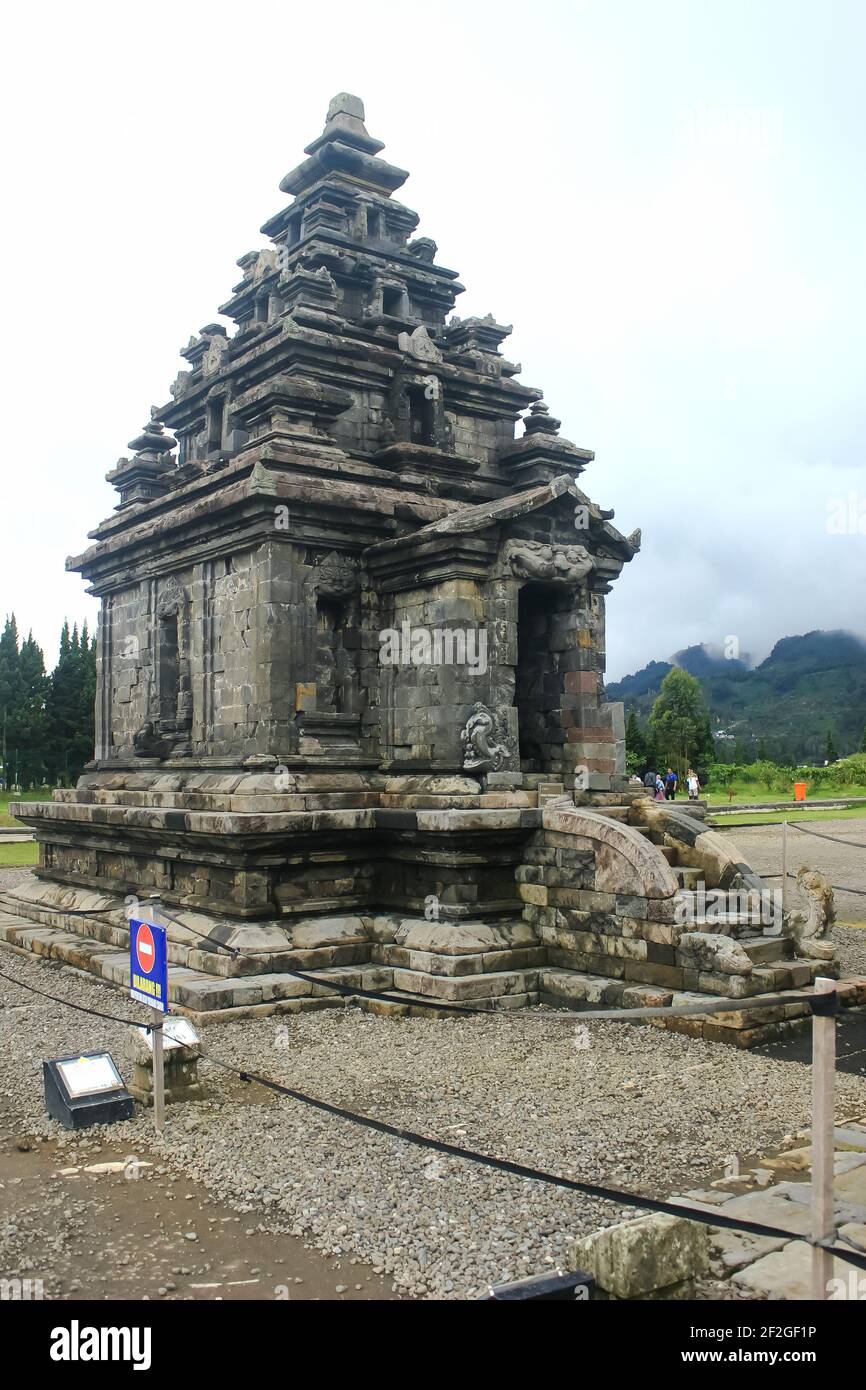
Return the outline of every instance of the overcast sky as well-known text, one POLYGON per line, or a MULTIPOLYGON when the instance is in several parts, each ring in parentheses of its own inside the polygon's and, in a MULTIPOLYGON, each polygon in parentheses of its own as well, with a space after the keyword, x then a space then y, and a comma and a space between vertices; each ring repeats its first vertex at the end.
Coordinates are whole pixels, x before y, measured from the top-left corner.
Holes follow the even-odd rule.
POLYGON ((608 599, 608 675, 611 680, 693 642, 738 638, 742 650, 762 658, 778 637, 819 627, 865 631, 866 101, 866 5, 860 0, 646 0, 491 0, 306 4, 266 3, 35 4, 7 14, 4 89, 4 443, 0 616, 12 608, 54 661, 62 618, 95 618, 95 603, 62 564, 117 501, 104 478, 183 366, 177 350, 209 320, 240 277, 236 258, 263 243, 257 228, 286 202, 277 185, 321 129, 330 96, 345 89, 365 99, 369 132, 386 142, 384 157, 412 172, 398 197, 421 214, 421 228, 467 287, 457 314, 492 314, 516 329, 503 348, 563 421, 562 433, 598 455, 581 481, 626 534, 641 525, 645 544, 608 599))

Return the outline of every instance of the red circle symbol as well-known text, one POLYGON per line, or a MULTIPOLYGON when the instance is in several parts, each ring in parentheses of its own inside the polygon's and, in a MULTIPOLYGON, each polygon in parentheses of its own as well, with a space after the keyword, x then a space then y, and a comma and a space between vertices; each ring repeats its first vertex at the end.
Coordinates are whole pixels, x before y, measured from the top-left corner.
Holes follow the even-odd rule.
POLYGON ((153 971, 156 961, 154 937, 150 927, 145 923, 141 923, 138 929, 135 946, 136 959, 140 970, 145 974, 149 974, 153 971))

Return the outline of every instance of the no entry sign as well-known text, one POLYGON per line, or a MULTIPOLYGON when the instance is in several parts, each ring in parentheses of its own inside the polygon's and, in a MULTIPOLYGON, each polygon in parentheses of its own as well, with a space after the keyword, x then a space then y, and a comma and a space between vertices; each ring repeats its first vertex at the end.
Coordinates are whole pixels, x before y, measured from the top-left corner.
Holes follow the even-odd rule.
POLYGON ((130 922, 130 994, 132 998, 162 1012, 167 1012, 168 1004, 166 933, 165 928, 133 918, 130 922))

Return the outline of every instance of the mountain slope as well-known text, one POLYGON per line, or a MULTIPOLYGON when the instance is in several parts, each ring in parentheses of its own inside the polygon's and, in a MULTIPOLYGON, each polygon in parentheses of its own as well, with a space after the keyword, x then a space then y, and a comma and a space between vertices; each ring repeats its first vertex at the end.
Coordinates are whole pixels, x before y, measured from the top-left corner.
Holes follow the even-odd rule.
POLYGON ((828 731, 832 731, 838 753, 843 756, 859 748, 866 723, 866 641, 845 631, 817 631, 781 639, 762 663, 750 670, 744 662, 716 657, 707 646, 692 647, 676 654, 671 663, 653 661, 640 671, 606 687, 609 700, 621 700, 644 718, 649 714, 665 674, 676 664, 693 673, 701 683, 711 714, 714 731, 724 730, 730 737, 718 740, 720 756, 726 743, 739 745, 752 754, 761 742, 768 756, 778 761, 823 760, 828 731))

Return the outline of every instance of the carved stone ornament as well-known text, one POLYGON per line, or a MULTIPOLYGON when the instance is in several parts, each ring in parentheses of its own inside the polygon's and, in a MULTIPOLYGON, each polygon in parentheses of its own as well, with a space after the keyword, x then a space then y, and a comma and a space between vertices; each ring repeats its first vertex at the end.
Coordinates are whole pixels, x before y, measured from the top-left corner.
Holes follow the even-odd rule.
POLYGON ((317 595, 329 598, 345 598, 354 593, 357 583, 357 575, 354 567, 336 551, 331 551, 315 568, 306 581, 306 587, 317 595))
POLYGON ((503 550, 503 563, 508 566, 517 577, 528 580, 536 579, 567 584, 580 584, 585 582, 590 574, 596 567, 596 560, 583 545, 554 544, 525 540, 514 539, 507 542, 503 550))
POLYGON ((202 369, 204 376, 210 376, 219 372, 228 359, 230 350, 227 340, 220 336, 214 336, 203 358, 202 369))
POLYGON ((172 743, 156 734, 153 721, 148 720, 135 734, 133 740, 134 756, 150 758, 163 759, 168 757, 172 750, 172 743))
POLYGON ((398 335, 398 346, 402 352, 423 362, 442 363, 443 355, 430 337, 426 326, 420 324, 411 335, 404 332, 398 335))
POLYGON ((804 867, 800 868, 796 876, 797 885, 806 902, 806 912, 791 912, 788 917, 788 926, 795 942, 798 957, 832 959, 835 953, 832 944, 825 940, 835 920, 834 891, 827 878, 821 872, 804 867))
POLYGON ((463 768, 468 771, 498 770, 509 754, 502 720, 479 702, 473 706, 473 710, 461 734, 461 743, 463 750, 463 768), (495 742, 496 737, 503 741, 495 742))
POLYGON ((186 597, 184 590, 174 577, 169 577, 160 587, 156 610, 158 618, 166 617, 179 612, 185 607, 186 597))

